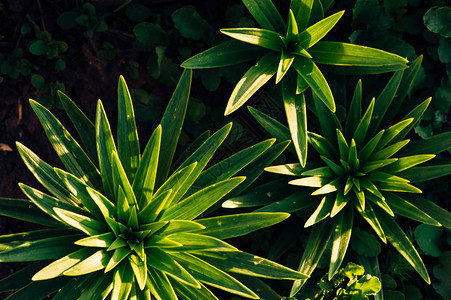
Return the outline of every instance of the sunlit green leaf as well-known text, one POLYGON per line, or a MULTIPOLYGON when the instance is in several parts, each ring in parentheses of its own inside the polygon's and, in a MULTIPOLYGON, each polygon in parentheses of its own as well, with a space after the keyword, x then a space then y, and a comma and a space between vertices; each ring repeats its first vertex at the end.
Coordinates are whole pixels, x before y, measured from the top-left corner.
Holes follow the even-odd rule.
POLYGON ((272 50, 276 51, 280 51, 283 46, 282 42, 278 33, 270 30, 257 28, 234 28, 232 29, 221 29, 222 33, 240 41, 255 45, 272 50))
POLYGON ((226 108, 225 115, 231 114, 233 112, 243 105, 247 100, 273 76, 277 73, 277 65, 279 58, 276 53, 269 53, 264 56, 253 66, 245 73, 241 79, 237 84, 234 89, 230 97, 226 108))

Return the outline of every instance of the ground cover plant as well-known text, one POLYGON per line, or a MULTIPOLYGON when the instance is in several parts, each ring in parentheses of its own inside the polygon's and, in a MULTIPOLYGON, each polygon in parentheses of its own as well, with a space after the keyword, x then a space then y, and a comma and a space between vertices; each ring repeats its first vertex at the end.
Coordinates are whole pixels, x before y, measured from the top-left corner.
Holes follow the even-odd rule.
MULTIPOLYGON (((241 44, 258 52, 259 47, 234 40, 220 32, 220 28, 262 28, 241 0, 184 2, 159 0, 149 2, 106 0, 84 1, 66 1, 4 0, 0 7, 0 71, 0 197, 25 198, 17 183, 22 182, 31 187, 37 187, 39 183, 25 166, 14 143, 19 140, 50 165, 65 169, 45 135, 40 123, 27 99, 32 98, 47 108, 74 134, 74 129, 60 102, 57 89, 69 95, 91 120, 95 120, 97 96, 102 95, 102 101, 110 117, 115 114, 115 83, 120 74, 124 74, 130 87, 140 140, 148 140, 160 121, 182 71, 179 65, 191 56, 227 41, 241 44)), ((405 138, 411 140, 407 147, 421 139, 448 132, 450 123, 449 99, 450 75, 448 48, 449 24, 446 17, 451 3, 447 0, 417 1, 346 0, 340 1, 314 0, 308 26, 344 10, 340 19, 320 42, 339 41, 381 49, 412 61, 419 55, 424 59, 410 88, 398 87, 407 94, 399 108, 388 110, 380 128, 386 128, 395 123, 430 96, 432 100, 421 118, 405 138)), ((382 289, 374 298, 383 299, 447 299, 451 297, 449 286, 450 231, 443 227, 428 225, 402 217, 394 210, 396 221, 419 253, 430 275, 431 285, 427 284, 393 246, 384 246, 373 230, 355 211, 352 233, 342 266, 349 262, 355 262, 365 267, 365 273, 381 279, 382 289)), ((244 107, 224 117, 227 101, 235 85, 257 60, 256 55, 254 60, 227 67, 194 70, 190 100, 181 132, 176 158, 192 142, 199 136, 199 144, 208 136, 207 130, 220 128, 232 120, 234 126, 208 165, 213 165, 241 150, 274 136, 265 133, 244 107)), ((329 218, 307 228, 302 228, 316 206, 309 210, 299 210, 279 224, 227 241, 241 250, 259 255, 296 269, 314 228, 329 218)), ((336 108, 334 114, 344 126, 356 83, 361 77, 363 88, 362 107, 367 108, 372 98, 380 94, 392 74, 357 77, 336 75, 345 68, 315 63, 327 80, 336 108)), ((284 123, 286 112, 283 99, 283 86, 296 86, 298 77, 292 65, 276 86, 275 75, 252 95, 245 103, 284 123)), ((337 298, 335 285, 342 275, 341 271, 328 281, 332 245, 330 241, 309 280, 304 283, 300 292, 290 299, 337 298)), ((294 177, 265 172, 252 185, 255 198, 260 197, 260 205, 269 204, 303 187, 286 184, 294 177), (265 184, 272 185, 270 193, 265 184)), ((421 197, 448 209, 450 205, 449 180, 449 176, 412 183, 422 191, 421 197)), ((267 281, 268 286, 252 277, 233 274, 235 278, 254 291, 265 291, 264 299, 279 299, 290 296, 291 281, 267 281)), ((290 97, 295 103, 306 100, 304 112, 308 115, 308 131, 323 135, 311 92, 308 88, 303 94, 290 97)), ((12 234, 43 229, 47 227, 0 216, 0 234, 12 234)), ((298 130, 298 136, 291 136, 293 143, 272 164, 279 165, 299 161, 299 150, 292 145, 303 141, 306 146, 308 135, 298 130)), ((30 263, 1 263, 0 279, 19 271, 30 263)), ((289 136, 279 138, 255 163, 284 149, 289 136)), ((289 18, 290 0, 272 1, 283 20, 289 18)), ((449 149, 419 167, 449 163, 449 149)), ((232 198, 232 206, 240 201, 239 194, 247 185, 245 180, 223 199, 232 198)), ((243 297, 210 288, 219 299, 235 299, 243 297)), ((313 147, 309 146, 308 163, 322 163, 313 147)), ((214 206, 203 217, 232 213, 214 206)), ((32 277, 21 277, 20 272, 14 278, 17 288, 32 277)), ((242 207, 233 213, 246 213, 255 209, 242 207)), ((297 128, 296 118, 291 118, 291 128, 297 128)), ((285 96, 293 95, 295 90, 285 90, 285 96)), ((116 118, 110 118, 111 126, 116 127, 116 118)), ((273 51, 260 48, 261 55, 273 51)), ((310 194, 314 189, 305 187, 305 193, 310 194)), ((281 30, 280 35, 286 38, 286 31, 281 30)), ((1 299, 12 293, 3 293, 1 299)))

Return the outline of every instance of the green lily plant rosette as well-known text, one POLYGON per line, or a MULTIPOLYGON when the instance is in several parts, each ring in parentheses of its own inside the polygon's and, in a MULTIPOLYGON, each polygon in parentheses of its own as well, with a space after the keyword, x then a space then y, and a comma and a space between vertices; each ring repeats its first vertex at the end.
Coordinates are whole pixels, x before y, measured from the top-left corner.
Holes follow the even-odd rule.
POLYGON ((181 78, 159 126, 155 129, 141 155, 132 102, 127 86, 123 78, 119 78, 117 143, 115 142, 101 100, 97 105, 95 125, 90 121, 66 95, 60 93, 61 102, 83 141, 88 155, 63 126, 45 107, 31 100, 30 104, 40 120, 49 139, 67 171, 51 167, 24 145, 17 143, 18 150, 28 168, 49 193, 45 193, 24 184, 19 185, 29 200, 0 199, 0 214, 47 226, 45 229, 0 236, 0 262, 34 262, 16 273, 0 281, 0 291, 16 291, 7 299, 40 299, 57 292, 53 299, 157 299, 162 300, 181 299, 218 299, 206 286, 212 286, 246 298, 259 299, 258 290, 254 291, 230 274, 249 275, 255 284, 265 285, 255 277, 298 280, 308 276, 268 260, 239 250, 222 240, 242 235, 282 221, 288 217, 288 213, 250 213, 205 218, 200 216, 215 203, 240 185, 248 185, 259 175, 258 167, 266 166, 286 148, 287 142, 271 147, 275 139, 267 140, 241 151, 204 171, 204 169, 231 129, 230 123, 211 135, 205 133, 178 162, 172 162, 188 103, 191 81, 191 71, 185 71, 181 78))
MULTIPOLYGON (((361 81, 357 85, 345 120, 342 125, 335 114, 331 113, 318 97, 313 96, 321 134, 308 132, 308 140, 314 153, 305 167, 298 163, 293 163, 268 167, 266 171, 274 173, 298 177, 288 182, 293 187, 300 187, 287 195, 278 197, 274 192, 271 199, 258 197, 276 189, 284 189, 278 182, 263 185, 248 193, 231 199, 223 203, 223 207, 250 207, 265 204, 258 212, 306 212, 309 216, 303 227, 313 227, 300 263, 299 271, 310 275, 316 267, 325 250, 331 245, 331 252, 328 279, 332 278, 340 266, 345 256, 351 236, 353 226, 365 220, 384 244, 389 241, 426 282, 430 283, 429 275, 418 253, 407 236, 396 222, 396 215, 409 218, 430 225, 451 228, 451 213, 419 195, 422 191, 413 184, 451 174, 451 164, 435 163, 428 162, 441 152, 447 150, 451 145, 451 132, 442 133, 424 140, 411 141, 405 137, 419 121, 429 105, 431 98, 422 102, 393 124, 393 120, 404 100, 421 64, 421 56, 405 71, 396 72, 378 97, 372 100, 362 116, 362 90, 361 81), (427 162, 427 166, 417 166, 427 162)), ((250 108, 251 113, 271 135, 281 140, 291 138, 287 127, 256 109, 250 108)), ((299 292, 306 279, 295 281, 291 292, 292 296, 299 292)))
POLYGON ((333 28, 342 16, 344 11, 338 12, 324 19, 325 8, 320 0, 292 0, 286 24, 271 0, 241 0, 248 10, 262 28, 240 28, 222 29, 221 32, 235 39, 225 42, 194 56, 183 62, 182 67, 197 69, 223 67, 259 59, 243 76, 234 89, 227 104, 225 115, 232 113, 243 105, 259 89, 275 75, 277 83, 282 82, 283 100, 289 127, 299 160, 304 167, 307 159, 307 128, 306 119, 307 111, 303 92, 310 87, 327 108, 334 113, 336 106, 330 87, 317 64, 325 65, 326 69, 344 74, 375 74, 401 70, 407 68, 407 60, 397 55, 373 48, 340 42, 322 41, 323 37, 333 28), (313 24, 314 20, 320 20, 313 24))

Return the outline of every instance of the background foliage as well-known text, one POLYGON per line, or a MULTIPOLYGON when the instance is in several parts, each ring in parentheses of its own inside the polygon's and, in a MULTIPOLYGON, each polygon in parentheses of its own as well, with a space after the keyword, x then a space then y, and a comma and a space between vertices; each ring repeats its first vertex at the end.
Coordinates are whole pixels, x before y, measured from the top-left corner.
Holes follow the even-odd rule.
MULTIPOLYGON (((136 101, 136 118, 146 126, 138 126, 146 140, 152 131, 148 121, 160 119, 167 100, 181 73, 178 65, 188 57, 227 39, 218 32, 221 27, 252 27, 256 25, 240 1, 178 1, 134 1, 121 8, 121 1, 61 1, 20 1, 8 0, 0 4, 0 165, 0 195, 6 197, 22 197, 16 182, 34 183, 20 162, 17 151, 12 151, 14 141, 19 140, 32 147, 41 149, 40 156, 53 165, 55 160, 49 147, 41 144, 43 134, 37 126, 38 122, 24 100, 34 98, 57 114, 61 114, 56 89, 64 90, 72 99, 80 99, 78 104, 93 117, 97 95, 102 95, 104 102, 114 102, 114 85, 119 74, 125 74, 136 101)), ((330 32, 330 40, 348 41, 383 49, 411 59, 423 53, 423 63, 415 85, 410 91, 406 103, 417 103, 430 96, 434 98, 423 119, 415 128, 414 139, 450 130, 451 73, 450 0, 343 0, 333 4, 328 12, 346 11, 336 28, 330 32)), ((451 232, 402 220, 401 228, 410 228, 408 234, 420 251, 431 276, 432 286, 424 284, 396 252, 388 247, 379 248, 375 239, 364 231, 355 234, 350 244, 356 255, 379 256, 386 299, 450 298, 451 290, 445 279, 450 278, 451 232)), ((182 146, 207 129, 216 129, 232 119, 236 124, 217 159, 262 139, 264 134, 251 119, 245 110, 227 118, 222 117, 233 84, 237 82, 249 65, 220 69, 195 71, 192 96, 180 142, 182 146)), ((297 268, 299 249, 303 249, 304 243, 291 241, 277 234, 281 227, 290 227, 297 220, 288 220, 282 224, 255 234, 249 238, 236 240, 234 244, 251 252, 275 259, 277 253, 267 253, 269 243, 274 240, 290 249, 278 262, 297 268)), ((283 108, 272 87, 268 87, 251 99, 251 105, 278 119, 283 121, 283 108)), ((427 198, 446 208, 450 208, 449 177, 420 184, 427 198)), ((343 111, 357 78, 333 78, 328 74, 337 104, 337 114, 343 111)), ((389 75, 379 75, 362 78, 367 94, 364 98, 367 103, 380 92, 389 75)), ((0 218, 1 233, 20 231, 30 225, 13 223, 5 218, 0 218)), ((316 289, 315 284, 327 269, 327 260, 319 261, 317 278, 307 282, 313 294, 316 289)), ((278 11, 287 11, 289 1, 277 1, 278 11)), ((288 284, 274 287, 279 291, 290 291, 288 284)), ((307 238, 309 231, 300 231, 301 241, 307 238)), ((401 108, 404 114, 413 108, 413 104, 401 108)), ((438 158, 449 162, 449 152, 438 158)), ((0 274, 4 277, 11 271, 6 267, 0 274)), ((273 178, 268 174, 266 180, 273 178)))

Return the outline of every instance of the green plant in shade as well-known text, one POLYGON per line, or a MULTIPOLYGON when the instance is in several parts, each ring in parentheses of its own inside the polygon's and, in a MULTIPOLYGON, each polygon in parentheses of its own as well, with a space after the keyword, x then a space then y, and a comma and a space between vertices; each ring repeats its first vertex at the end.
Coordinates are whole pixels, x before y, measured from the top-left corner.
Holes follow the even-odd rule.
POLYGON ((32 100, 30 102, 53 146, 68 171, 51 167, 25 146, 17 142, 18 150, 25 163, 36 178, 51 194, 45 193, 21 183, 20 187, 30 200, 2 199, 0 205, 1 214, 45 225, 51 228, 16 234, 0 236, 0 262, 39 261, 0 282, 0 291, 17 290, 9 299, 39 299, 58 291, 53 299, 149 299, 217 299, 204 283, 247 298, 259 299, 257 294, 228 273, 237 273, 257 277, 281 279, 303 279, 307 276, 266 259, 243 252, 221 240, 242 235, 279 222, 289 217, 288 213, 253 213, 201 218, 197 218, 220 199, 245 181, 245 176, 231 177, 241 171, 252 182, 258 170, 252 163, 263 166, 259 158, 262 154, 265 162, 271 160, 268 155, 277 157, 288 144, 284 142, 275 155, 271 147, 275 139, 267 140, 241 151, 204 171, 205 167, 230 130, 230 123, 212 135, 204 134, 179 163, 171 164, 186 112, 191 82, 191 71, 185 71, 181 78, 160 124, 154 131, 141 155, 131 97, 124 79, 119 78, 117 143, 115 142, 101 100, 97 105, 95 124, 91 123, 72 101, 61 92, 61 102, 86 146, 87 154, 56 118, 43 106, 32 100))
POLYGON ((320 291, 310 298, 310 300, 330 299, 339 300, 353 299, 354 300, 367 300, 369 296, 377 294, 381 288, 381 283, 378 277, 373 276, 369 274, 365 274, 365 267, 349 262, 345 268, 340 269, 334 277, 330 281, 326 275, 322 277, 318 284, 320 291))
MULTIPOLYGON (((269 204, 257 211, 282 211, 291 212, 312 208, 310 216, 304 226, 313 228, 300 264, 299 271, 311 275, 330 240, 332 246, 328 278, 333 278, 344 258, 351 236, 353 225, 358 219, 354 217, 355 211, 369 224, 383 243, 389 241, 426 282, 430 283, 429 275, 420 257, 409 239, 396 222, 395 214, 409 218, 429 225, 451 227, 451 214, 430 201, 419 196, 421 190, 412 184, 451 174, 451 164, 432 164, 422 167, 416 166, 431 160, 437 154, 449 148, 451 144, 451 132, 437 135, 426 140, 411 141, 405 138, 409 132, 420 120, 431 100, 430 98, 421 103, 404 116, 401 120, 388 127, 403 101, 421 64, 421 58, 415 61, 407 72, 399 71, 395 73, 379 96, 371 101, 364 114, 361 114, 362 104, 362 91, 361 82, 358 83, 344 124, 341 124, 335 114, 331 113, 317 97, 313 98, 322 134, 309 132, 309 143, 315 151, 305 168, 299 163, 272 166, 264 169, 269 172, 300 177, 289 182, 289 184, 301 187, 298 191, 279 201, 269 204)), ((288 128, 255 109, 251 109, 252 115, 276 138, 289 138, 288 128)), ((222 205, 226 207, 243 206, 252 206, 256 199, 250 194, 239 199, 231 199, 222 205)), ((306 280, 295 281, 291 294, 296 295, 306 280)))
POLYGON ((330 88, 322 73, 316 64, 329 65, 343 73, 358 74, 374 74, 405 69, 408 61, 400 56, 377 49, 347 43, 324 41, 320 41, 335 25, 345 11, 338 12, 324 19, 322 12, 319 16, 322 20, 310 26, 309 22, 315 13, 311 10, 315 4, 321 6, 321 2, 312 0, 292 0, 290 7, 286 24, 270 0, 242 0, 248 10, 262 28, 242 28, 222 29, 221 32, 237 40, 225 42, 186 60, 181 66, 187 68, 207 68, 222 67, 259 59, 244 75, 234 89, 227 105, 225 115, 232 113, 240 107, 260 88, 275 75, 277 84, 282 80, 283 99, 291 135, 301 164, 305 166, 307 154, 307 140, 306 107, 303 95, 298 95, 310 87, 320 100, 333 112, 335 111, 335 102, 330 88), (291 72, 291 76, 286 76, 291 72))
POLYGON ((73 10, 64 12, 58 16, 57 20, 57 24, 63 29, 72 29, 78 25, 86 27, 88 37, 93 38, 95 32, 104 32, 108 30, 108 26, 105 20, 111 13, 103 13, 98 12, 93 4, 87 2, 73 10))

